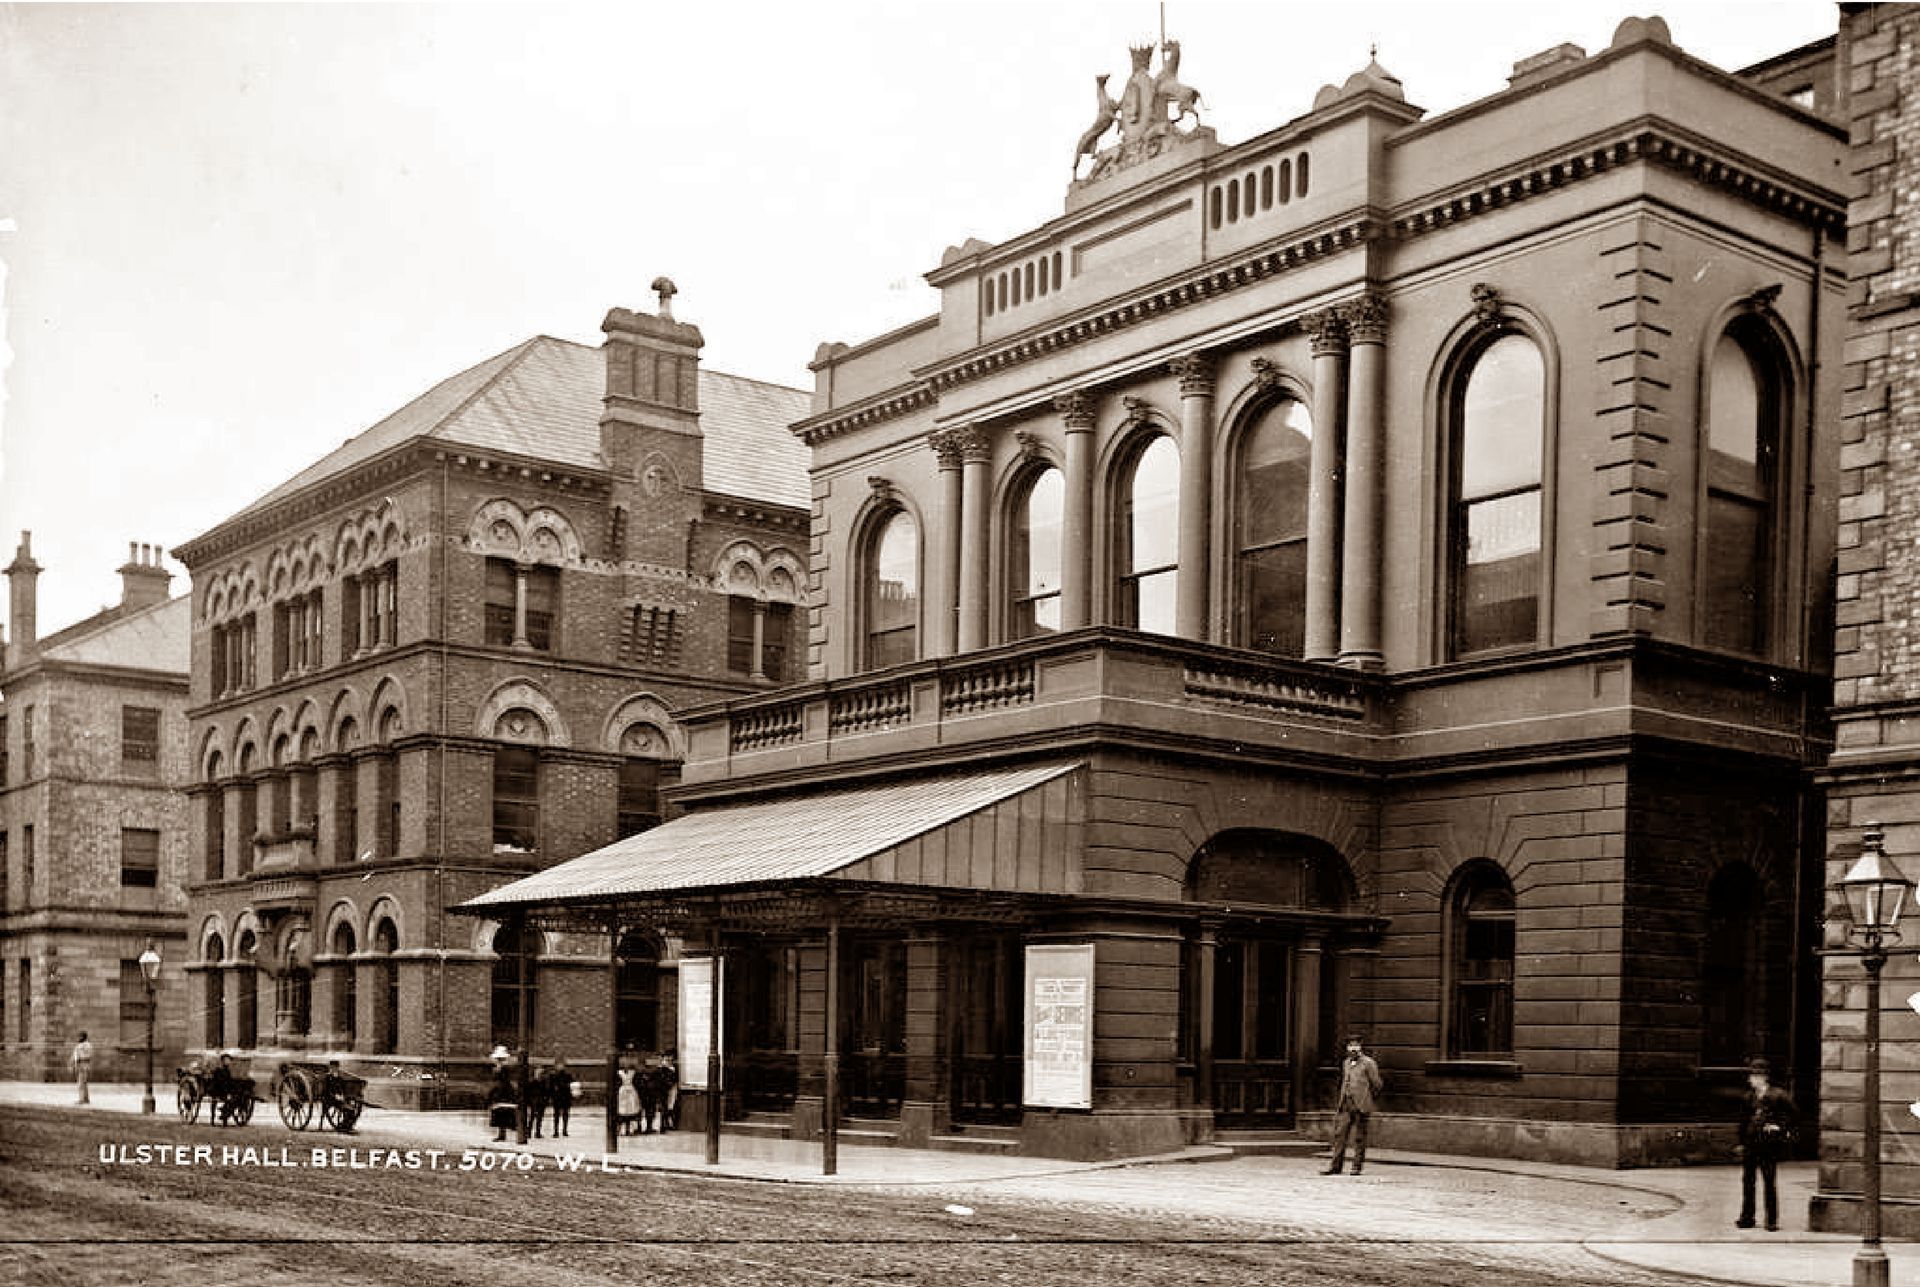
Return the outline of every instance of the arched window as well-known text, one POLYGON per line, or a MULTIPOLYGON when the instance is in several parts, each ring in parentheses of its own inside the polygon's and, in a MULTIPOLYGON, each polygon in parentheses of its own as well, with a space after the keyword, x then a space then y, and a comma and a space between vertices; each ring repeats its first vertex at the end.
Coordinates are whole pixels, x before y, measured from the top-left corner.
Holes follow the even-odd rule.
POLYGON ((1721 335, 1710 358, 1704 472, 1706 485, 1700 603, 1702 639, 1709 646, 1752 655, 1767 653, 1773 601, 1779 451, 1785 398, 1779 373, 1782 368, 1772 339, 1759 322, 1744 318, 1721 335))
POLYGON ((352 927, 343 923, 335 928, 330 951, 338 958, 333 967, 335 974, 332 1028, 340 1042, 349 1049, 353 1048, 357 1035, 357 965, 350 959, 357 948, 352 927))
POLYGON ((1767 1053, 1761 941, 1763 898, 1759 879, 1745 863, 1732 863, 1717 873, 1708 888, 1706 932, 1702 966, 1702 1065, 1716 1067, 1736 1067, 1755 1056, 1767 1053))
POLYGON ((622 936, 618 948, 615 986, 616 1022, 616 1042, 621 1050, 651 1051, 660 1049, 658 952, 648 935, 630 931, 622 936))
POLYGON ((1236 642, 1243 646, 1295 658, 1304 654, 1308 473, 1311 421, 1305 405, 1289 397, 1265 409, 1243 438, 1237 475, 1235 579, 1236 642))
POLYGON ((225 945, 217 934, 206 940, 205 959, 209 966, 204 975, 204 1044, 210 1049, 217 1050, 225 1047, 225 975, 221 965, 225 957, 225 945))
POLYGON ((517 929, 513 924, 505 924, 495 933, 493 944, 496 960, 492 969, 491 1002, 491 1041, 518 1050, 520 1043, 519 1020, 522 989, 521 966, 524 958, 527 971, 525 989, 527 1038, 530 1043, 534 1038, 537 1009, 536 963, 538 931, 517 929))
POLYGON ((1116 624, 1160 634, 1174 634, 1179 496, 1179 451, 1170 436, 1157 435, 1134 460, 1120 492, 1122 504, 1116 527, 1120 543, 1116 564, 1122 572, 1117 589, 1116 624))
POLYGON ((864 665, 868 669, 878 669, 918 659, 917 629, 919 617, 919 546, 917 526, 912 516, 903 510, 895 510, 876 525, 869 540, 863 568, 863 600, 865 639, 864 665))
POLYGON ((1013 593, 1009 636, 1018 639, 1059 631, 1060 625, 1062 549, 1061 543, 1065 496, 1063 474, 1050 466, 1035 473, 1029 481, 1011 533, 1008 581, 1013 593))
POLYGON ((237 948, 239 984, 236 998, 237 1020, 236 1043, 241 1048, 250 1049, 258 1045, 258 972, 255 957, 259 941, 251 931, 243 931, 237 939, 237 948))
POLYGON ((383 919, 373 932, 374 950, 382 956, 379 974, 379 990, 376 995, 375 1038, 375 1053, 395 1053, 398 1049, 400 998, 398 961, 394 958, 398 948, 398 933, 393 921, 383 919))
POLYGON ((1541 589, 1542 471, 1546 403, 1544 365, 1538 345, 1522 334, 1501 332, 1471 355, 1453 382, 1450 410, 1452 425, 1452 472, 1449 510, 1451 643, 1453 655, 1460 656, 1535 643, 1538 638, 1541 589))
POLYGON ((1507 1059, 1513 1052, 1513 992, 1515 949, 1515 899, 1510 881, 1499 867, 1487 861, 1469 864, 1456 879, 1448 901, 1450 994, 1447 1052, 1450 1057, 1468 1059, 1507 1059))

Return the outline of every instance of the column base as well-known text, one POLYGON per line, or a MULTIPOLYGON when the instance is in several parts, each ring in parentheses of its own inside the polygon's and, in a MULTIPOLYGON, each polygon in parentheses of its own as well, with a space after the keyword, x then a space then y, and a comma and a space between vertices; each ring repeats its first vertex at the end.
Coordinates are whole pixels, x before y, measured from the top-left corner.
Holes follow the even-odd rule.
POLYGON ((1341 667, 1369 672, 1376 672, 1384 670, 1384 655, 1378 652, 1369 650, 1365 651, 1356 650, 1342 653, 1335 663, 1341 667))

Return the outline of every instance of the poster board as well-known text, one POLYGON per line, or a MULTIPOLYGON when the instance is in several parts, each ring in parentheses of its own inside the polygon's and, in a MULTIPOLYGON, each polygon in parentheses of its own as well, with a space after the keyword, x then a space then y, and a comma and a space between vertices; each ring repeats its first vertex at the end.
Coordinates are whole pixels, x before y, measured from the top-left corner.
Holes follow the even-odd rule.
POLYGON ((1094 964, 1093 944, 1027 945, 1025 964, 1025 1053, 1022 1102, 1027 1106, 1090 1109, 1094 964))
MULTIPOLYGON (((678 1053, 679 1084, 684 1089, 707 1090, 710 1028, 710 1008, 714 1001, 714 962, 712 957, 682 958, 679 971, 678 1053)), ((725 1013, 721 1017, 721 1033, 725 1031, 725 1013)))

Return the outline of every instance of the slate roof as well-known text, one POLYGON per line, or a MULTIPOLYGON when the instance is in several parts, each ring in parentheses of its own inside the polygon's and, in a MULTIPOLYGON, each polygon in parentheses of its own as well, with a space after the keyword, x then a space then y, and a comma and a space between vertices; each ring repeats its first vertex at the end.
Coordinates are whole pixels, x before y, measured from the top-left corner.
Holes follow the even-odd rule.
POLYGON ((185 677, 190 671, 191 623, 190 599, 183 595, 88 628, 85 622, 62 633, 56 641, 43 641, 38 654, 40 660, 122 667, 172 673, 185 677))
POLYGON ((1074 770, 1075 763, 1049 763, 822 791, 817 794, 698 810, 642 833, 489 891, 460 906, 474 912, 523 904, 580 901, 827 876, 1074 770))
MULTIPOLYGON (((425 438, 480 450, 511 453, 581 469, 601 469, 599 426, 604 388, 604 360, 599 348, 539 335, 447 379, 257 499, 233 517, 252 514, 414 439, 425 438)), ((810 396, 804 391, 701 368, 699 378, 706 490, 760 502, 802 508, 809 506, 808 450, 787 428, 810 413, 810 396)))

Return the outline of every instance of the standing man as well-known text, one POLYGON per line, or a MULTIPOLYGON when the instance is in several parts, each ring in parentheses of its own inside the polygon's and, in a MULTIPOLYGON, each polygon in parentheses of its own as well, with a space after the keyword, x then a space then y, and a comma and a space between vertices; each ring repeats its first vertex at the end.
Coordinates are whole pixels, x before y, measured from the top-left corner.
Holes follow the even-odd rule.
POLYGON ((1383 1086, 1382 1077, 1375 1060, 1365 1053, 1359 1035, 1348 1037, 1341 1073, 1337 1124, 1331 1160, 1323 1174, 1337 1174, 1341 1171, 1350 1136, 1355 1154, 1351 1173, 1358 1176, 1362 1171, 1366 1152, 1369 1121, 1383 1086))
POLYGON ((78 1038, 70 1053, 70 1065, 74 1070, 78 1091, 77 1103, 83 1105, 90 1104, 89 1091, 90 1068, 93 1055, 93 1047, 85 1030, 78 1033, 78 1038))
POLYGON ((1742 1207, 1736 1226, 1746 1230, 1755 1226, 1755 1178, 1758 1171, 1764 1184, 1765 1227, 1769 1232, 1778 1230, 1777 1165, 1790 1144, 1798 1112, 1786 1091, 1770 1083, 1770 1065, 1766 1059, 1753 1059, 1749 1065, 1749 1089, 1738 1131, 1742 1154, 1742 1207))

